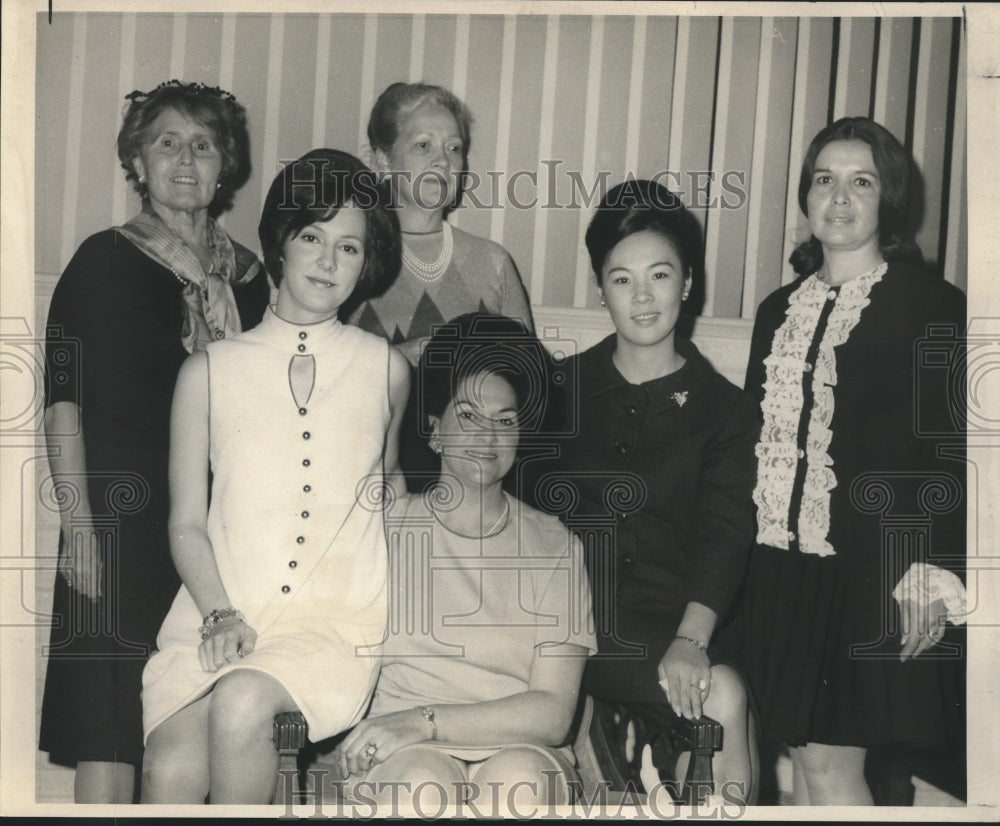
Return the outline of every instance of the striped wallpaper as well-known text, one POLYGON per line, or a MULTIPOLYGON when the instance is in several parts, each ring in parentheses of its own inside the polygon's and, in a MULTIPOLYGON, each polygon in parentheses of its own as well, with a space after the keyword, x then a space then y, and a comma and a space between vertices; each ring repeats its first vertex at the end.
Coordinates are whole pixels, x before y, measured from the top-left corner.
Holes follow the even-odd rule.
POLYGON ((513 255, 534 304, 558 309, 595 308, 598 300, 581 238, 598 196, 627 175, 660 175, 693 209, 705 229, 707 272, 703 313, 720 318, 750 318, 763 296, 792 277, 786 258, 805 229, 794 190, 803 153, 811 137, 831 119, 847 114, 871 115, 910 146, 923 176, 924 217, 918 241, 948 280, 966 287, 964 35, 958 18, 721 17, 541 15, 64 13, 57 10, 50 26, 42 14, 37 21, 36 222, 37 305, 41 315, 59 273, 85 236, 129 217, 139 207, 118 166, 114 148, 124 94, 176 77, 230 88, 249 111, 254 172, 224 222, 234 238, 256 248, 256 221, 264 193, 279 164, 321 144, 364 154, 367 117, 375 96, 391 82, 407 78, 445 85, 465 99, 475 115, 469 169, 481 179, 452 217, 453 224, 501 242, 513 255))

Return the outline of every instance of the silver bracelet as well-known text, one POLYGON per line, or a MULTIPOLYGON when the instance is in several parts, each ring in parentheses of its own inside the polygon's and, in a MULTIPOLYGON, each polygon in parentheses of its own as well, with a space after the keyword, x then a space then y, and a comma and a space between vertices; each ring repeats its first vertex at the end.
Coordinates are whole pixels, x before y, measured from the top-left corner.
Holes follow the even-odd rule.
POLYGON ((438 738, 438 730, 435 718, 435 711, 429 706, 423 706, 418 708, 422 716, 431 724, 432 730, 431 740, 435 742, 438 738))
POLYGON ((229 618, 234 617, 240 622, 245 622, 245 619, 241 612, 234 608, 230 607, 221 609, 213 609, 203 620, 203 625, 198 629, 202 640, 210 638, 213 628, 222 621, 229 618))
POLYGON ((701 642, 687 636, 681 635, 675 635, 675 640, 682 640, 696 647, 700 652, 707 652, 708 648, 707 644, 701 642))

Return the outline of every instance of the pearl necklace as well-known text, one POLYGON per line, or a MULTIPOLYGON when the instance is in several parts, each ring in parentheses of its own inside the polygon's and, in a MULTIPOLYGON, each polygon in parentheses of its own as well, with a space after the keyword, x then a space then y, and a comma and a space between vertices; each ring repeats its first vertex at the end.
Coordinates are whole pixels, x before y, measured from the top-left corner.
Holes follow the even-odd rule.
POLYGON ((509 518, 511 510, 509 498, 504 495, 505 506, 499 518, 487 531, 480 535, 469 535, 456 530, 444 524, 431 503, 428 502, 429 507, 437 522, 450 532, 467 539, 483 539, 492 537, 500 533, 506 528, 509 518))
POLYGON ((405 265, 418 279, 426 283, 433 283, 441 278, 450 264, 454 247, 452 229, 446 221, 442 223, 442 245, 438 257, 432 262, 425 262, 419 258, 409 249, 404 241, 402 245, 402 258, 405 265))

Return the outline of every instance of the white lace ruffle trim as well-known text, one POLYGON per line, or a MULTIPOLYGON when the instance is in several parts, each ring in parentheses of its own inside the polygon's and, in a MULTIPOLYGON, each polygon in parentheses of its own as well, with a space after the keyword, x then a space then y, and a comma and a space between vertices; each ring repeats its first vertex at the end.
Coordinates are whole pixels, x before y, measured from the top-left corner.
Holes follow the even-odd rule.
POLYGON ((915 600, 921 607, 925 607, 939 598, 944 602, 948 621, 955 625, 960 625, 966 623, 966 589, 959 577, 952 572, 926 563, 913 563, 891 593, 898 603, 905 599, 915 600))
POLYGON ((807 463, 798 523, 798 541, 801 552, 827 556, 836 553, 827 538, 830 526, 830 491, 838 484, 828 451, 832 436, 830 428, 834 411, 833 387, 838 383, 834 348, 846 342, 868 303, 870 290, 888 270, 884 262, 875 269, 844 283, 837 294, 813 274, 791 294, 785 319, 773 337, 771 353, 764 361, 765 373, 762 434, 756 447, 758 478, 753 497, 758 509, 758 542, 786 550, 794 537, 789 530, 789 515, 797 462, 803 457, 807 463), (806 357, 825 303, 835 298, 812 372, 813 407, 809 415, 806 444, 801 456, 797 441, 800 415, 803 405, 803 375, 809 368, 806 357))

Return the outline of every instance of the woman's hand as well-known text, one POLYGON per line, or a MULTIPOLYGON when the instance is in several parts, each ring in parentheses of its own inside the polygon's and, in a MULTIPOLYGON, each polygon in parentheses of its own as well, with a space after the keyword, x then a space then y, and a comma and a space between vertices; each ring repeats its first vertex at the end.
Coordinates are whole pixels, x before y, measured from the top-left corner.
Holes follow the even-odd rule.
POLYGON ((63 527, 63 546, 58 563, 58 570, 70 587, 93 601, 102 596, 103 590, 102 586, 103 564, 100 549, 100 533, 88 522, 82 525, 77 520, 75 528, 63 527))
POLYGON ((254 649, 257 635, 254 629, 236 617, 227 617, 216 624, 211 629, 210 636, 201 643, 198 650, 200 665, 204 671, 214 672, 226 664, 237 660, 252 653, 254 649))
POLYGON ((418 709, 414 708, 406 711, 396 712, 361 721, 347 736, 335 750, 335 758, 344 779, 353 774, 364 774, 374 765, 381 763, 402 748, 431 739, 431 726, 418 709))
POLYGON ((944 634, 947 610, 943 599, 937 599, 923 606, 919 600, 903 599, 900 603, 902 634, 900 660, 904 661, 909 658, 916 658, 939 642, 944 634))
POLYGON ((702 705, 709 695, 711 678, 709 658, 707 654, 685 640, 677 638, 671 643, 660 662, 658 669, 660 683, 675 714, 690 719, 699 719, 702 714, 702 705))

